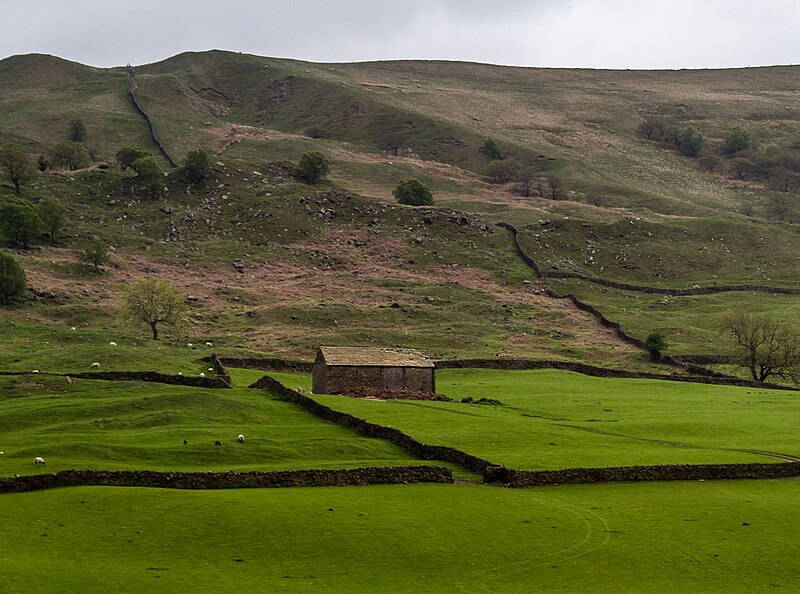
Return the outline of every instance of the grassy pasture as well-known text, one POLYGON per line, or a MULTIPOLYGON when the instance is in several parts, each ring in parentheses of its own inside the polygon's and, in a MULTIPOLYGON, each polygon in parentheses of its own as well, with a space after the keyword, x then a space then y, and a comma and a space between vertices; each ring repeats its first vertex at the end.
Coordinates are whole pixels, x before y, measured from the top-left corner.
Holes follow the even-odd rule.
POLYGON ((77 380, 71 385, 63 378, 40 375, 0 376, 0 452, 0 474, 5 475, 51 472, 68 469, 237 470, 261 470, 311 468, 328 468, 422 463, 388 442, 364 437, 327 423, 263 391, 251 392, 243 389, 214 390, 136 382, 116 382, 77 380), (33 467, 34 456, 43 456, 48 463, 43 467, 33 467), (242 432, 248 440, 243 445, 235 440, 242 432))
MULTIPOLYGON (((644 380, 600 379, 562 371, 438 370, 436 390, 457 399, 486 397, 500 400, 505 406, 470 405, 458 403, 397 401, 378 402, 323 395, 314 396, 324 404, 379 424, 393 426, 427 443, 453 446, 505 466, 528 469, 690 463, 771 462, 779 459, 757 453, 761 451, 800 456, 795 420, 800 412, 800 400, 795 393, 687 383, 644 380)), ((309 387, 302 374, 273 374, 286 385, 309 387)))
POLYGON ((729 346, 726 336, 720 334, 716 326, 718 317, 728 309, 740 309, 769 314, 790 325, 794 323, 800 310, 800 296, 762 293, 738 292, 728 292, 706 295, 674 297, 619 290, 573 279, 551 279, 550 284, 558 294, 572 293, 585 302, 596 307, 609 319, 620 323, 623 329, 632 335, 644 339, 652 330, 659 330, 666 335, 669 346, 666 354, 723 354, 729 346))
POLYGON ((513 490, 461 485, 425 485, 190 492, 125 488, 73 488, 0 497, 0 540, 15 545, 1 548, 0 588, 5 592, 62 591, 101 592, 200 591, 233 592, 247 588, 260 591, 505 592, 513 591, 694 592, 797 590, 800 531, 799 480, 775 481, 625 484, 513 490))

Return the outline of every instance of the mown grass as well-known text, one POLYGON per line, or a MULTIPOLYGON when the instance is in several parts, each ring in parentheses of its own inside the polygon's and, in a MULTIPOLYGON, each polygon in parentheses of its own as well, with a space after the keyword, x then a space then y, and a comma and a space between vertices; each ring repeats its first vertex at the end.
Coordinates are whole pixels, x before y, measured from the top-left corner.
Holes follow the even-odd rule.
MULTIPOLYGON (((396 401, 377 402, 336 396, 314 395, 321 403, 376 423, 395 427, 427 443, 452 446, 496 463, 528 469, 691 463, 770 462, 780 459, 757 453, 763 451, 800 457, 800 446, 793 426, 800 404, 794 393, 666 381, 602 379, 561 371, 437 370, 437 391, 458 400, 467 397, 497 399, 503 406, 475 405, 442 402, 396 401)), ((285 385, 309 387, 301 376, 274 374, 285 385)))
POLYGON ((796 479, 779 481, 628 484, 512 490, 470 486, 423 485, 188 492, 123 488, 74 488, 0 497, 0 537, 15 546, 3 547, 0 587, 9 592, 64 590, 86 592, 196 591, 237 592, 247 588, 263 591, 455 591, 538 591, 657 592, 685 590, 696 592, 796 590, 800 584, 796 570, 800 532, 797 491, 800 483, 796 479))
POLYGON ((265 391, 248 391, 244 389, 214 390, 138 382, 116 382, 76 380, 71 384, 61 377, 31 374, 19 376, 0 376, 0 436, 0 475, 51 472, 68 469, 139 469, 185 471, 214 470, 264 470, 310 468, 328 468, 422 463, 410 455, 385 441, 363 437, 334 425, 326 423, 265 391), (46 461, 46 467, 35 467, 32 460, 41 455, 46 461), (243 445, 236 441, 240 433, 247 437, 243 445))

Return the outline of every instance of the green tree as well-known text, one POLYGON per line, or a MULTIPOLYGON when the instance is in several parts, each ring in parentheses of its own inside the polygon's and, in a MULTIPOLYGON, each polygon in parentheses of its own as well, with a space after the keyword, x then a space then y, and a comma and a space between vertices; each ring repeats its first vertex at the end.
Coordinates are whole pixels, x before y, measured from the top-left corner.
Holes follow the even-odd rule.
POLYGON ((730 154, 749 148, 751 145, 751 138, 749 132, 742 128, 737 126, 726 132, 724 136, 723 152, 730 154))
POLYGON ((505 158, 504 154, 501 150, 497 142, 491 137, 487 137, 484 141, 481 147, 480 151, 488 157, 493 160, 501 160, 505 158))
POLYGON ((418 206, 427 206, 435 204, 430 188, 416 179, 410 179, 399 182, 393 191, 393 194, 398 203, 407 205, 418 206))
POLYGON ((49 197, 44 199, 39 203, 38 208, 39 217, 46 232, 50 235, 51 241, 56 242, 58 234, 65 224, 66 216, 66 206, 59 200, 53 197, 49 197))
POLYGON ((12 144, 5 144, 0 147, 0 165, 5 175, 14 186, 17 194, 20 193, 21 186, 32 178, 35 174, 35 167, 32 161, 26 152, 19 146, 12 144))
POLYGON ((750 160, 745 158, 738 157, 730 160, 728 166, 729 174, 739 179, 751 179, 756 177, 757 171, 757 165, 750 160))
POLYGON ((65 141, 57 145, 50 150, 50 157, 53 165, 67 168, 72 171, 88 166, 90 162, 89 154, 85 147, 78 143, 73 141, 65 141))
POLYGON ((49 167, 50 163, 49 159, 44 155, 39 154, 36 164, 40 172, 44 173, 49 167))
POLYGON ((11 304, 12 300, 23 295, 26 285, 26 277, 23 269, 12 255, 4 251, 0 251, 0 305, 7 306, 11 304))
POLYGON ((158 340, 158 327, 163 324, 173 326, 178 324, 185 309, 185 300, 183 295, 177 287, 161 279, 148 277, 132 283, 126 287, 122 308, 122 316, 130 321, 143 323, 149 326, 154 340, 158 340))
POLYGON ((31 240, 38 236, 41 232, 42 224, 37 210, 31 202, 21 197, 3 194, 0 198, 0 231, 9 238, 21 245, 27 249, 31 240))
POLYGON ((771 375, 797 383, 800 378, 800 333, 793 327, 783 323, 768 314, 755 313, 743 310, 732 310, 723 314, 718 321, 720 331, 730 336, 730 356, 733 363, 747 369, 755 381, 765 382, 771 375))
POLYGON ((100 266, 109 263, 109 248, 107 244, 101 240, 97 239, 92 239, 82 243, 75 251, 76 255, 80 261, 93 266, 95 272, 100 273, 100 266))
POLYGON ((295 170, 295 175, 310 184, 315 184, 326 177, 330 169, 330 162, 326 156, 318 152, 307 152, 302 155, 298 165, 295 170))
POLYGON ((681 131, 680 137, 678 145, 678 149, 683 155, 691 157, 697 157, 701 152, 705 143, 703 136, 692 128, 688 127, 681 131))
POLYGON ((489 163, 487 167, 487 175, 492 182, 501 184, 512 181, 515 177, 520 167, 520 163, 513 159, 506 159, 502 160, 494 160, 489 163))
POLYGON ((664 334, 658 331, 654 331, 649 334, 644 342, 644 348, 647 350, 652 361, 656 361, 661 360, 662 352, 668 348, 668 346, 664 334))
POLYGON ((153 156, 146 156, 138 159, 132 164, 132 168, 137 172, 137 178, 148 191, 151 197, 157 196, 163 185, 164 174, 159 164, 153 156))
POLYGON ((79 142, 83 141, 86 137, 86 129, 84 124, 82 120, 78 119, 72 119, 69 125, 69 130, 68 139, 73 142, 79 142))
POLYGON ((661 118, 657 117, 649 117, 642 121, 637 128, 638 133, 648 139, 655 140, 659 140, 663 138, 666 125, 665 121, 661 118))
POLYGON ((134 162, 143 157, 151 156, 151 153, 141 146, 136 145, 125 147, 117 151, 116 156, 117 162, 122 170, 126 170, 132 166, 134 162))
POLYGON ((211 171, 211 159, 209 153, 202 149, 198 149, 188 152, 184 160, 184 167, 189 181, 194 184, 203 184, 208 177, 211 171))

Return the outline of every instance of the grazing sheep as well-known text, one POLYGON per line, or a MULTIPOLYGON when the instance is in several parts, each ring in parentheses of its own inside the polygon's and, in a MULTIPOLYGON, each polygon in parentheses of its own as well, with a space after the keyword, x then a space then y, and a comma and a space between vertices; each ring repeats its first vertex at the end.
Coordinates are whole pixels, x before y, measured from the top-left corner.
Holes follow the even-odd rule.
POLYGON ((113 341, 111 341, 110 340, 109 345, 115 347, 117 346, 117 343, 113 341))
POLYGON ((32 373, 37 374, 41 372, 37 369, 33 369, 35 370, 32 370, 32 373))
POLYGON ((219 441, 215 441, 214 444, 216 446, 221 446, 221 442, 219 441))
POLYGON ((100 363, 98 362, 94 362, 91 364, 91 368, 93 369, 97 369, 100 367, 100 363))
POLYGON ((74 331, 76 330, 76 327, 72 326, 74 327, 71 327, 71 330, 74 331))
POLYGON ((239 434, 237 438, 237 440, 239 443, 243 443, 245 442, 245 438, 243 434, 239 434))
POLYGON ((187 440, 184 439, 183 442, 184 445, 187 445, 188 444, 187 440))
POLYGON ((4 451, 0 451, 0 455, 4 455, 4 451))
POLYGON ((212 342, 208 341, 205 344, 205 346, 209 347, 213 347, 213 346, 212 342))
POLYGON ((194 349, 194 345, 192 343, 188 343, 187 346, 188 348, 193 349, 194 349))
POLYGON ((200 377, 205 377, 205 373, 204 372, 200 372, 200 377))
POLYGON ((35 457, 34 460, 34 464, 38 466, 40 465, 44 465, 45 464, 45 460, 41 457, 35 457))

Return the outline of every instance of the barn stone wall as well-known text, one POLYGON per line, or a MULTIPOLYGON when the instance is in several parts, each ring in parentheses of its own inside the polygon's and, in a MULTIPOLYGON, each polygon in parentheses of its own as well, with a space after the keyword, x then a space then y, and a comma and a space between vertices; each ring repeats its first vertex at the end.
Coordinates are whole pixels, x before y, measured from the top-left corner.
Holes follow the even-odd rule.
POLYGON ((356 366, 326 366, 322 363, 317 362, 314 367, 312 392, 334 394, 349 389, 363 386, 383 389, 416 391, 430 393, 435 392, 434 372, 433 368, 400 367, 356 366))

